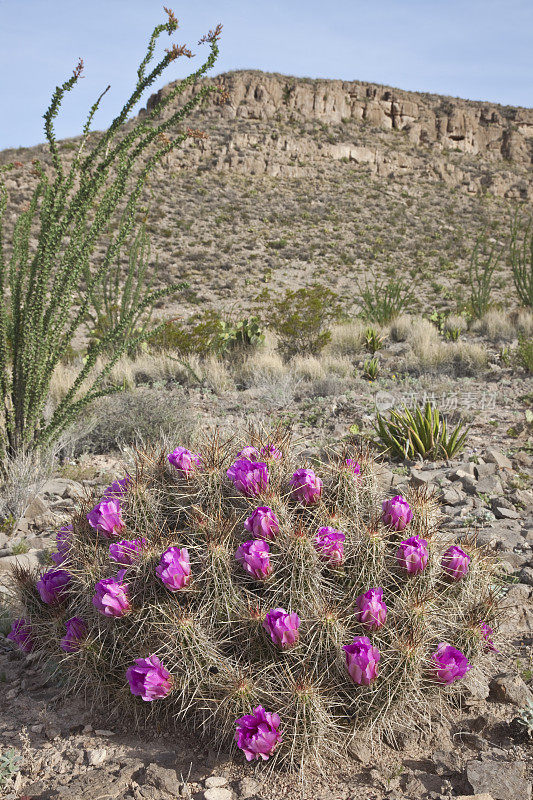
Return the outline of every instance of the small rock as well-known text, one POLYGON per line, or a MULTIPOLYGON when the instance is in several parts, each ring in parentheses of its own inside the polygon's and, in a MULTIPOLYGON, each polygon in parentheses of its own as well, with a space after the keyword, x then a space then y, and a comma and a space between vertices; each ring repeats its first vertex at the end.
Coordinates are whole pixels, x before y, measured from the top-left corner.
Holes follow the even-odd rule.
POLYGON ((490 496, 500 496, 503 492, 503 488, 501 482, 497 476, 492 475, 481 478, 476 485, 476 492, 479 494, 486 494, 490 496))
POLYGON ((503 762, 490 760, 482 761, 475 760, 467 763, 467 778, 476 793, 488 792, 496 800, 531 800, 531 785, 526 776, 525 764, 518 762, 507 761, 503 762))
POLYGON ((97 766, 103 763, 107 758, 107 750, 103 748, 97 748, 93 749, 90 749, 86 751, 87 762, 89 766, 97 766))
POLYGON ((0 559, 0 573, 10 571, 13 566, 17 565, 29 569, 34 569, 40 567, 40 560, 39 555, 41 551, 35 550, 30 552, 17 555, 10 555, 0 559))
POLYGON ((237 786, 238 797, 245 800, 259 794, 261 784, 254 778, 247 776, 240 780, 237 786))
POLYGON ((494 800, 491 794, 485 793, 481 794, 467 795, 462 795, 455 798, 455 800, 494 800))
POLYGON ((150 763, 146 769, 145 776, 145 782, 159 790, 165 791, 174 796, 178 795, 179 787, 179 783, 175 769, 166 768, 154 763, 150 763))
POLYGON ((500 451, 494 448, 488 448, 484 453, 483 457, 486 462, 496 464, 498 468, 512 470, 512 464, 509 458, 500 451))
POLYGON ((205 800, 233 800, 233 794, 231 790, 224 788, 217 787, 215 788, 207 789, 204 793, 205 800))
POLYGON ((48 507, 41 498, 35 497, 29 505, 24 514, 24 518, 27 522, 31 522, 38 518, 43 516, 48 513, 48 507))
POLYGON ((205 785, 206 789, 222 787, 226 786, 228 782, 227 778, 220 776, 209 776, 205 781, 205 785))
POLYGON ((526 707, 529 700, 533 699, 531 691, 527 685, 519 675, 512 673, 506 673, 495 676, 491 681, 490 686, 491 697, 501 702, 511 703, 520 707, 526 707))
POLYGON ((435 477, 435 473, 431 472, 418 470, 414 468, 411 468, 411 474, 410 481, 411 485, 416 487, 421 486, 425 486, 429 484, 434 481, 435 477))
POLYGON ((479 702, 485 700, 489 695, 489 685, 486 677, 477 670, 476 669, 468 671, 461 682, 461 692, 467 701, 479 702))
POLYGON ((529 586, 533 586, 533 567, 526 566, 520 571, 519 575, 519 579, 520 583, 525 584, 529 586))
POLYGON ((485 477, 490 476, 495 474, 497 468, 494 463, 485 463, 476 465, 475 470, 478 479, 485 477))

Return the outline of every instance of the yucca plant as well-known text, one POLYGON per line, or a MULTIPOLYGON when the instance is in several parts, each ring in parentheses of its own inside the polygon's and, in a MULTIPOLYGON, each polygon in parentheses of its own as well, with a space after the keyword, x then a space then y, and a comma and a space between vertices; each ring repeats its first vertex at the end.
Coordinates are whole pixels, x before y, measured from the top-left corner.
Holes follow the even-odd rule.
POLYGON ((194 73, 174 84, 143 117, 128 123, 129 115, 142 96, 176 58, 193 56, 185 45, 172 45, 149 72, 157 42, 162 33, 172 34, 179 26, 173 13, 167 10, 168 21, 155 27, 138 70, 135 88, 106 132, 91 135, 90 127, 105 91, 92 106, 70 164, 65 164, 55 137, 54 122, 66 93, 73 89, 82 75, 83 64, 81 60, 69 79, 56 88, 44 118, 52 165, 46 166, 34 161, 38 182, 28 208, 21 213, 14 227, 11 252, 7 263, 3 247, 2 222, 7 204, 7 191, 0 180, 0 386, 3 398, 0 431, 0 469, 7 471, 10 459, 23 450, 49 444, 95 399, 114 390, 105 382, 116 362, 126 350, 134 348, 149 335, 140 322, 158 299, 176 290, 176 286, 154 291, 143 285, 141 292, 126 284, 116 299, 118 309, 107 315, 107 330, 90 346, 70 390, 50 415, 46 413, 53 370, 70 351, 73 338, 84 324, 96 298, 112 296, 115 287, 109 285, 109 273, 136 229, 138 206, 147 177, 166 155, 190 137, 201 136, 201 132, 181 127, 187 116, 218 86, 204 85, 184 104, 161 119, 162 112, 213 66, 217 58, 220 25, 200 41, 209 43, 210 54, 194 73), (110 241, 102 261, 95 260, 96 246, 107 237, 110 241), (103 369, 95 369, 103 353, 111 353, 103 369), (115 227, 109 226, 114 217, 118 221, 115 227))
POLYGON ((521 304, 529 308, 533 308, 533 218, 526 221, 521 220, 517 212, 512 222, 510 248, 509 253, 514 284, 521 304))
POLYGON ((323 765, 332 754, 344 753, 353 737, 364 733, 370 742, 403 728, 426 727, 433 712, 442 715, 460 680, 484 651, 493 648, 491 627, 497 611, 494 589, 498 582, 496 566, 470 536, 456 546, 439 526, 439 505, 433 493, 418 488, 388 500, 378 494, 375 465, 368 450, 337 449, 324 462, 309 464, 292 444, 288 434, 252 432, 223 442, 217 434, 201 439, 194 449, 139 453, 135 470, 78 511, 57 537, 56 568, 40 574, 19 568, 15 576, 23 612, 8 637, 40 661, 55 664, 70 687, 93 698, 96 707, 126 716, 139 725, 185 725, 216 747, 238 747, 248 760, 269 758, 294 770, 323 765))
POLYGON ((469 429, 460 422, 450 433, 445 419, 437 408, 428 401, 424 407, 416 406, 410 410, 405 406, 402 410, 392 409, 387 419, 378 412, 374 427, 382 444, 390 457, 402 459, 420 456, 425 459, 451 458, 463 449, 469 429))
POLYGON ((365 359, 363 366, 363 374, 365 378, 372 382, 377 379, 380 369, 380 364, 378 359, 374 357, 375 358, 369 359, 365 359))
POLYGON ((364 341, 366 349, 373 355, 379 350, 383 347, 383 337, 374 327, 370 327, 365 330, 364 335, 364 341))

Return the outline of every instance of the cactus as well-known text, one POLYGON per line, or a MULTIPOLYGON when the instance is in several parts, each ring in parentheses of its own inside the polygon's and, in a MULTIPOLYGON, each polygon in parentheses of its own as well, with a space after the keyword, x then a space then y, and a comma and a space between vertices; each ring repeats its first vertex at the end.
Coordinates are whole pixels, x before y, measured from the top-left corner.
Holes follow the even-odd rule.
POLYGON ((370 452, 339 447, 320 463, 310 464, 297 454, 288 434, 251 431, 247 439, 222 440, 216 433, 197 442, 196 453, 178 447, 173 453, 139 452, 132 474, 110 486, 95 508, 85 505, 72 517, 72 528, 60 531, 56 567, 72 576, 67 587, 63 576, 40 576, 18 568, 15 576, 25 617, 15 622, 10 638, 43 659, 55 659, 69 686, 93 697, 100 708, 107 706, 129 715, 138 725, 185 723, 217 745, 240 747, 247 759, 263 758, 297 771, 346 750, 353 736, 365 731, 373 741, 404 726, 424 726, 437 705, 440 713, 462 677, 483 651, 493 648, 489 635, 496 613, 497 568, 471 537, 450 552, 451 538, 441 530, 437 498, 426 490, 410 489, 405 498, 381 499, 370 452))

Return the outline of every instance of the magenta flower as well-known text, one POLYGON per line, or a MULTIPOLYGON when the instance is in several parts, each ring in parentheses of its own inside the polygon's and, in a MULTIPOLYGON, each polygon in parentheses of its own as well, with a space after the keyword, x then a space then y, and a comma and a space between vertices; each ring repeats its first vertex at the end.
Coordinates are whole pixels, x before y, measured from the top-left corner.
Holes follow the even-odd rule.
POLYGON ((401 542, 396 554, 397 561, 400 567, 409 574, 417 574, 422 572, 425 568, 427 564, 429 555, 428 552, 428 542, 415 536, 413 536, 408 539, 401 542))
POLYGON ((56 543, 57 551, 50 555, 56 566, 61 566, 66 559, 71 545, 73 526, 69 525, 61 528, 56 534, 56 543))
POLYGON ((127 669, 126 676, 130 686, 130 691, 135 695, 141 697, 143 701, 147 702, 166 697, 172 689, 172 678, 169 672, 165 669, 156 655, 152 654, 145 658, 140 658, 135 660, 134 664, 127 669))
POLYGON ((491 651, 497 653, 499 652, 495 646, 492 640, 493 630, 488 624, 480 620, 478 624, 481 630, 482 634, 482 638, 484 641, 484 647, 486 651, 491 651))
POLYGON ((398 495, 388 500, 382 502, 382 521, 384 525, 396 531, 403 531, 412 519, 413 513, 408 503, 403 497, 398 495))
POLYGON ((124 522, 121 515, 121 508, 119 500, 115 499, 102 499, 87 515, 89 524, 106 538, 111 538, 114 536, 118 536, 125 526, 124 522))
POLYGON ((128 591, 128 584, 123 582, 125 570, 120 570, 117 574, 116 578, 103 579, 97 582, 95 588, 95 593, 92 599, 92 603, 97 610, 102 614, 109 617, 120 617, 131 611, 131 606, 128 591))
POLYGON ((71 617, 66 623, 66 634, 60 641, 60 646, 62 650, 68 653, 72 653, 77 652, 80 648, 81 644, 86 638, 88 631, 87 625, 83 619, 79 617, 71 617))
POLYGON ((438 646, 436 651, 431 656, 435 666, 436 677, 439 682, 446 684, 451 684, 465 675, 472 668, 463 653, 451 645, 445 642, 441 642, 438 646))
POLYGON ((192 472, 203 468, 203 461, 200 455, 194 453, 183 447, 177 447, 174 451, 167 456, 169 463, 172 465, 187 478, 192 472))
POLYGON ((34 644, 32 637, 32 630, 28 621, 23 618, 18 618, 13 621, 11 629, 6 638, 14 642, 24 653, 29 653, 33 650, 34 644))
POLYGON ((268 460, 281 460, 283 456, 282 452, 281 452, 275 445, 271 444, 266 446, 261 447, 260 454, 262 457, 268 460))
POLYGON ((294 473, 290 482, 292 489, 291 493, 293 498, 305 505, 310 505, 319 501, 322 493, 323 483, 321 479, 315 474, 313 470, 305 468, 300 468, 294 473))
POLYGON ((467 575, 469 570, 470 556, 465 553, 459 546, 453 545, 443 554, 441 562, 441 567, 447 575, 452 581, 458 581, 467 575))
POLYGON ((264 580, 271 574, 272 569, 269 557, 269 547, 268 543, 262 540, 250 540, 240 545, 235 554, 235 558, 241 565, 246 572, 257 580, 264 580))
POLYGON ((257 462, 246 459, 238 459, 227 471, 227 475, 233 483, 236 489, 247 496, 257 496, 267 489, 268 481, 268 468, 265 462, 257 462))
POLYGON ((360 476, 361 472, 361 468, 359 463, 353 459, 347 458, 345 461, 345 465, 348 470, 353 473, 354 477, 360 476))
POLYGON ((156 574, 170 591, 176 592, 181 590, 190 582, 191 572, 189 553, 186 548, 179 548, 174 546, 168 548, 161 556, 160 561, 156 569, 156 574))
POLYGON ((263 623, 263 628, 270 636, 273 643, 284 649, 292 648, 297 642, 299 638, 299 631, 300 619, 296 613, 289 614, 282 608, 277 608, 269 610, 263 623))
POLYGON ((276 515, 271 508, 264 506, 260 506, 254 510, 252 514, 244 521, 244 528, 258 538, 274 539, 279 531, 279 521, 276 515))
POLYGON ((127 493, 128 486, 131 484, 132 480, 130 476, 126 475, 124 478, 115 480, 111 485, 107 487, 104 493, 104 499, 119 499, 127 493))
POLYGON ((357 598, 355 602, 358 610, 357 616, 360 623, 369 630, 376 630, 380 628, 385 624, 387 613, 387 605, 382 601, 383 594, 383 590, 380 586, 369 590, 357 598))
POLYGON ((346 656, 346 663, 348 672, 353 681, 360 685, 369 685, 376 679, 378 671, 378 663, 380 660, 380 653, 377 647, 373 646, 369 638, 365 636, 354 637, 352 644, 343 646, 346 656))
POLYGON ((266 761, 274 751, 283 736, 279 728, 281 722, 278 714, 267 712, 261 705, 253 709, 253 714, 243 716, 236 721, 236 729, 235 740, 239 748, 243 751, 247 761, 251 761, 260 758, 266 761))
POLYGON ((36 587, 43 602, 50 605, 56 605, 65 600, 68 590, 71 577, 69 572, 62 569, 50 570, 43 574, 37 582, 36 587))
POLYGON ((146 547, 147 541, 145 538, 131 540, 121 540, 109 546, 109 559, 123 566, 128 566, 138 561, 142 550, 146 547))
POLYGON ((239 459, 244 459, 253 461, 261 456, 258 449, 250 445, 245 447, 236 454, 239 459))
POLYGON ((340 531, 336 530, 331 527, 320 527, 313 540, 315 548, 321 559, 326 561, 333 565, 341 565, 344 559, 344 547, 345 535, 340 531))

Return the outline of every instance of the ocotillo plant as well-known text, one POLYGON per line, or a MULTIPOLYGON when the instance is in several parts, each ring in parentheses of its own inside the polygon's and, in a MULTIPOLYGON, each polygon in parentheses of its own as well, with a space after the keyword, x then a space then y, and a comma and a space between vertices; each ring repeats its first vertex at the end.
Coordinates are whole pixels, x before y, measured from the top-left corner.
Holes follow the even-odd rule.
POLYGON ((270 758, 295 770, 322 763, 331 754, 343 752, 357 733, 375 740, 404 726, 425 726, 434 710, 441 714, 459 682, 484 650, 495 649, 491 638, 496 612, 496 567, 470 536, 457 545, 439 527, 438 501, 421 488, 379 503, 374 464, 368 452, 339 451, 313 467, 294 452, 289 437, 251 435, 247 440, 223 442, 216 436, 201 443, 196 453, 181 447, 158 454, 140 453, 135 473, 115 482, 96 503, 75 513, 71 525, 58 533, 54 567, 39 575, 22 569, 16 575, 23 612, 9 635, 24 650, 56 663, 71 687, 93 697, 97 707, 127 713, 139 723, 186 724, 218 745, 236 745, 248 760, 270 758))
MULTIPOLYGON (((70 78, 56 89, 45 115, 45 132, 51 155, 51 171, 35 161, 38 183, 28 208, 20 214, 14 228, 10 259, 6 261, 4 249, 0 246, 0 387, 3 399, 0 432, 0 466, 23 449, 49 443, 94 399, 113 390, 103 384, 119 357, 147 336, 147 331, 135 332, 131 322, 153 307, 156 300, 177 287, 154 291, 146 288, 111 322, 104 336, 93 342, 70 390, 47 419, 44 413, 53 371, 69 349, 74 336, 85 321, 95 296, 105 289, 107 277, 136 228, 136 212, 146 178, 164 157, 189 137, 201 136, 202 132, 177 127, 212 91, 220 91, 216 85, 204 85, 185 103, 162 120, 161 112, 178 98, 190 84, 202 77, 216 62, 221 25, 199 40, 211 47, 206 61, 186 78, 177 82, 146 114, 125 128, 128 116, 141 97, 175 59, 194 55, 185 45, 173 44, 149 72, 159 37, 165 32, 171 35, 179 25, 173 13, 167 10, 168 21, 155 27, 138 70, 135 88, 107 130, 100 135, 92 134, 89 127, 107 89, 92 106, 69 168, 65 168, 54 131, 54 122, 65 94, 73 89, 81 77, 83 66, 81 59, 70 78), (107 239, 109 243, 102 261, 95 261, 96 244, 107 239), (104 368, 95 371, 99 354, 113 351, 104 368), (115 230, 108 224, 114 218, 118 221, 115 230)), ((0 181, 0 245, 2 240, 2 220, 8 200, 4 184, 0 181)))

